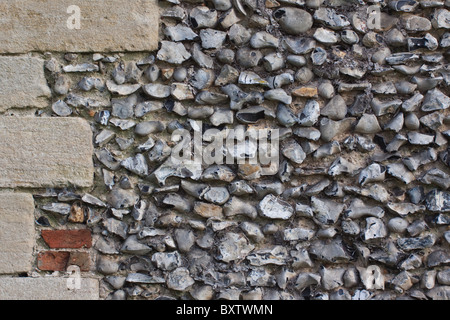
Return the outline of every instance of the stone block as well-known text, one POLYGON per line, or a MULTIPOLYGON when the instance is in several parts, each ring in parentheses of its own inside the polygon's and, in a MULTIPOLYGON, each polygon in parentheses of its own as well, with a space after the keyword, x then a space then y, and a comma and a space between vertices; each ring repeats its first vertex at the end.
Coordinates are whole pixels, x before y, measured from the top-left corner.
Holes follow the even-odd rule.
POLYGON ((43 108, 49 106, 48 98, 52 95, 44 74, 44 60, 36 57, 28 56, 0 56, 0 69, 2 73, 0 80, 0 113, 11 108, 22 108, 26 107, 43 108))
POLYGON ((67 186, 88 187, 92 185, 94 173, 92 154, 93 154, 92 133, 89 125, 85 120, 77 118, 50 118, 12 117, 0 117, 0 187, 8 188, 23 187, 37 188, 42 187, 63 187, 67 186))
POLYGON ((40 278, 18 277, 0 277, 0 300, 99 300, 99 283, 97 279, 89 278, 81 278, 78 290, 75 278, 45 277, 40 278))
POLYGON ((20 193, 0 193, 0 274, 9 274, 27 272, 31 270, 33 257, 33 247, 35 242, 34 221, 34 202, 33 198, 30 194, 20 193))
POLYGON ((25 1, 9 0, 1 0, 0 8, 0 53, 20 53, 36 51, 43 52, 47 51, 60 52, 112 52, 135 51, 151 51, 157 49, 158 42, 159 8, 156 0, 98 0, 94 1, 88 0, 29 0, 25 1))

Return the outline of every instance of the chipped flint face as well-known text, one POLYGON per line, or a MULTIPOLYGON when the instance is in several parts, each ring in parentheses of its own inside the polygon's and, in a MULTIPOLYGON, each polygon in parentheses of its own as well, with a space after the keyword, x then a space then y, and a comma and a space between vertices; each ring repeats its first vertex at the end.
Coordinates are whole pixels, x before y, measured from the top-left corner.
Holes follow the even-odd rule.
MULTIPOLYGON (((173 165, 181 164, 186 165, 200 165, 204 164, 208 165, 217 164, 243 164, 247 163, 252 164, 260 164, 262 168, 262 175, 266 175, 273 174, 273 170, 278 170, 279 166, 279 129, 249 129, 245 131, 237 128, 235 129, 227 129, 220 131, 217 129, 207 129, 203 135, 199 130, 194 130, 194 134, 193 141, 189 131, 185 129, 178 129, 173 132, 171 137, 172 141, 178 143, 172 150, 171 157, 171 161, 173 165), (206 136, 211 138, 206 138, 210 143, 203 147, 203 142, 206 136)), ((197 121, 198 128, 202 128, 202 121, 197 121)))

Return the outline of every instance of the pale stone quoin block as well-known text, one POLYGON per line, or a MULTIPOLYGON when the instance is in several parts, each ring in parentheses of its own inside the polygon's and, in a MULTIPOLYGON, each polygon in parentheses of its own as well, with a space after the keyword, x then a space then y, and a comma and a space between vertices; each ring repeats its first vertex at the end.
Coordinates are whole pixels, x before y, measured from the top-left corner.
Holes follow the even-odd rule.
POLYGON ((0 193, 0 274, 8 274, 26 272, 30 271, 32 267, 33 253, 33 248, 35 240, 34 233, 34 201, 31 194, 21 193, 0 193))
POLYGON ((0 8, 0 53, 20 53, 36 51, 79 52, 110 52, 133 51, 150 51, 157 49, 158 41, 159 8, 156 0, 98 0, 94 1, 88 0, 30 0, 26 1, 8 0, 1 0, 0 8))
POLYGON ((69 186, 88 187, 92 185, 94 172, 92 154, 93 154, 92 133, 89 125, 85 120, 77 118, 50 118, 14 117, 0 117, 0 187, 12 188, 19 187, 37 188, 42 187, 58 187, 69 186))
MULTIPOLYGON (((28 107, 43 108, 48 106, 48 99, 51 95, 51 91, 47 84, 44 73, 44 61, 38 57, 26 56, 0 56, 0 68, 1 72, 0 83, 0 113, 10 108, 21 108, 28 107)), ((0 25, 2 24, 0 17, 0 25)))

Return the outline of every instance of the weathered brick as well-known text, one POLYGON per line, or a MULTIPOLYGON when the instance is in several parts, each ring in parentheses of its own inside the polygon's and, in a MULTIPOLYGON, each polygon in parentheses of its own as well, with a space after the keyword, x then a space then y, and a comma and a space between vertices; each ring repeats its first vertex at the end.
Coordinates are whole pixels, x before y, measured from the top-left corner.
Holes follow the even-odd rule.
POLYGON ((0 53, 19 53, 35 51, 84 52, 151 51, 157 49, 158 41, 159 9, 156 0, 98 0, 94 1, 88 0, 29 0, 25 1, 9 0, 1 0, 0 8, 0 53), (77 11, 72 11, 71 5, 76 5, 79 9, 80 23, 79 27, 72 24, 72 17, 76 18, 77 11))
POLYGON ((34 200, 30 194, 18 193, 0 193, 0 274, 10 274, 14 273, 27 272, 32 269, 33 251, 33 247, 35 242, 34 221, 34 200))
POLYGON ((68 261, 70 256, 70 252, 64 251, 48 251, 44 252, 39 252, 37 260, 37 265, 40 270, 47 271, 65 271, 67 266, 68 261))
POLYGON ((28 56, 0 56, 0 67, 1 73, 0 82, 0 113, 10 108, 21 108, 28 107, 43 108, 48 106, 48 99, 51 95, 51 91, 47 84, 44 73, 44 61, 40 58, 28 56))
POLYGON ((49 277, 36 278, 20 277, 0 277, 0 300, 99 300, 99 283, 97 279, 87 278, 82 278, 79 289, 68 289, 73 286, 68 282, 74 279, 69 278, 49 277))
POLYGON ((85 252, 79 252, 57 251, 45 251, 38 254, 37 263, 39 269, 45 271, 65 271, 69 265, 75 265, 79 267, 81 271, 90 271, 90 258, 89 253, 85 252))
POLYGON ((90 256, 88 252, 71 252, 70 255, 68 262, 68 266, 73 265, 79 266, 81 271, 89 271, 91 267, 91 261, 90 256))
POLYGON ((0 187, 12 188, 17 187, 56 187, 71 186, 88 187, 92 185, 94 173, 92 154, 93 154, 92 133, 89 125, 85 120, 77 118, 44 118, 4 116, 0 118, 0 187))
POLYGON ((90 248, 92 245, 92 239, 90 230, 86 229, 81 229, 77 230, 42 230, 41 235, 44 240, 49 247, 53 249, 62 248, 90 248))

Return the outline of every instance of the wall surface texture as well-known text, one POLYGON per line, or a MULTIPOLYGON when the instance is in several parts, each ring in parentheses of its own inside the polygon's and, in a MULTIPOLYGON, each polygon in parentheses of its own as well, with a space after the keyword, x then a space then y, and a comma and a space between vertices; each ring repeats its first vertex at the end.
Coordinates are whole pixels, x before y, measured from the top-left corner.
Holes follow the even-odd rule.
POLYGON ((0 299, 172 299, 285 300, 450 299, 450 159, 448 141, 450 137, 450 1, 429 0, 367 1, 335 0, 159 0, 99 1, 3 0, 0 9, 0 299))

